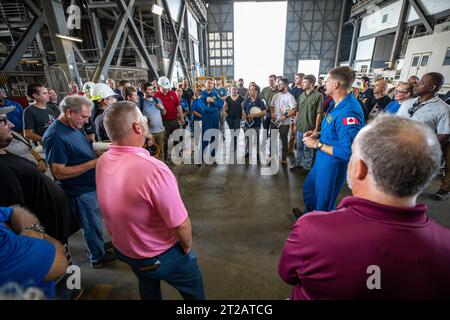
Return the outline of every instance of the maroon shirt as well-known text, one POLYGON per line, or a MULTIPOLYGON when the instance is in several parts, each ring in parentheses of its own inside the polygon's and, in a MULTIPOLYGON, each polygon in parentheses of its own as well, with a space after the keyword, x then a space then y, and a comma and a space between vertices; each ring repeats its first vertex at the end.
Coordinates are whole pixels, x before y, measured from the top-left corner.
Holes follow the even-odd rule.
POLYGON ((165 121, 176 120, 178 115, 178 112, 177 107, 181 104, 179 99, 175 92, 171 90, 170 89, 166 95, 165 95, 160 91, 158 91, 153 95, 158 98, 162 101, 163 105, 167 112, 166 113, 163 117, 164 122, 165 121))
POLYGON ((294 286, 290 299, 426 299, 450 297, 450 231, 431 220, 426 214, 427 206, 422 204, 409 208, 390 207, 355 197, 345 197, 334 212, 311 212, 302 217, 293 225, 291 233, 285 244, 279 265, 279 274, 283 280, 294 286), (368 273, 367 268, 372 265, 380 266, 381 289, 368 290, 366 282, 373 275, 373 271, 368 273))

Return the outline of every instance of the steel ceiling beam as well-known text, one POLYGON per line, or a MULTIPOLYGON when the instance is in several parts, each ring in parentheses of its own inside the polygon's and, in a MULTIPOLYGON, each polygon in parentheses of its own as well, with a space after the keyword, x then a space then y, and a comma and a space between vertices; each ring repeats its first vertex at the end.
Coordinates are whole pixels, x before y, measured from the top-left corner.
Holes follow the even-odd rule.
MULTIPOLYGON (((137 27, 130 13, 129 6, 127 7, 124 0, 117 0, 118 5, 123 14, 125 15, 126 19, 125 19, 133 39, 139 52, 142 56, 148 68, 150 75, 157 78, 159 77, 159 72, 158 74, 157 68, 151 59, 148 51, 146 47, 143 39, 140 35, 137 27)), ((132 1, 134 4, 134 0, 130 0, 130 4, 132 1)))
MULTIPOLYGON (((177 32, 175 25, 175 24, 172 18, 167 0, 162 0, 162 2, 164 9, 169 21, 169 25, 172 33, 175 38, 176 44, 176 46, 178 46, 180 41, 177 32)), ((186 62, 185 58, 181 50, 181 48, 178 48, 178 52, 181 58, 183 71, 185 75, 189 76, 189 73, 187 69, 186 62)), ((170 79, 171 77, 170 70, 169 69, 169 74, 167 75, 170 79)), ((175 56, 170 57, 174 59, 175 59, 175 56)))
POLYGON ((417 0, 409 0, 409 2, 414 9, 417 14, 427 30, 428 33, 431 33, 433 30, 430 23, 427 18, 426 13, 425 15, 423 8, 415 1, 417 0))
POLYGON ((177 53, 180 48, 180 52, 181 51, 179 38, 180 40, 181 36, 182 26, 182 21, 184 21, 184 17, 186 12, 186 5, 185 1, 183 1, 180 8, 178 19, 178 27, 176 39, 176 42, 172 49, 170 61, 169 60, 168 76, 171 80, 172 77, 174 64, 176 59, 177 53))
POLYGON ((77 66, 73 46, 73 41, 60 38, 55 35, 60 34, 69 36, 70 34, 68 29, 62 2, 53 0, 52 1, 44 0, 41 1, 42 5, 43 13, 46 19, 46 23, 49 31, 50 37, 58 64, 64 71, 69 81, 72 80, 76 81, 80 87, 82 85, 77 66))
POLYGON ((97 82, 104 82, 107 77, 107 73, 116 50, 122 34, 127 23, 127 17, 126 13, 133 12, 135 0, 130 0, 128 6, 125 11, 121 13, 114 27, 112 32, 111 37, 108 42, 98 66, 95 71, 92 81, 96 83, 97 82))
POLYGON ((13 72, 31 43, 35 38, 38 33, 45 24, 44 19, 41 15, 34 17, 31 23, 27 29, 22 35, 18 42, 14 46, 9 54, 4 61, 0 67, 0 70, 4 72, 13 72))

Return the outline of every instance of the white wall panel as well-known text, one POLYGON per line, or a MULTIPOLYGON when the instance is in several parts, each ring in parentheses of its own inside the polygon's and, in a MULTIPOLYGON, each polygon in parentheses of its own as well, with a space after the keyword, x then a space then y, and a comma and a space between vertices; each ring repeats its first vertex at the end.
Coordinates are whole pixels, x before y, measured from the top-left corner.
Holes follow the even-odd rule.
POLYGON ((373 13, 363 18, 361 22, 361 27, 359 37, 361 37, 373 34, 383 30, 395 27, 398 25, 398 21, 400 14, 402 1, 398 1, 380 9, 376 5, 373 9, 373 13), (383 23, 383 18, 388 19, 383 23))
POLYGON ((367 40, 359 42, 358 45, 356 54, 355 61, 362 60, 371 60, 372 58, 375 42, 375 38, 372 38, 367 40))

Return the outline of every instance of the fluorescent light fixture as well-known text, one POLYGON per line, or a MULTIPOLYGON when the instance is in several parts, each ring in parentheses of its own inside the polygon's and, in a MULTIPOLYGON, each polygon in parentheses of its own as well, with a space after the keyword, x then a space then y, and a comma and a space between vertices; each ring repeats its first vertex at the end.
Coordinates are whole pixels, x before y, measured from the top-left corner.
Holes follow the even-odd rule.
POLYGON ((32 60, 22 59, 21 62, 21 64, 38 64, 41 62, 38 60, 32 60))
POLYGON ((161 16, 163 12, 163 8, 160 6, 156 4, 153 4, 151 8, 152 13, 156 14, 157 15, 161 16))
POLYGON ((83 42, 83 40, 79 38, 66 35, 58 34, 56 34, 56 37, 67 40, 77 42, 83 42))

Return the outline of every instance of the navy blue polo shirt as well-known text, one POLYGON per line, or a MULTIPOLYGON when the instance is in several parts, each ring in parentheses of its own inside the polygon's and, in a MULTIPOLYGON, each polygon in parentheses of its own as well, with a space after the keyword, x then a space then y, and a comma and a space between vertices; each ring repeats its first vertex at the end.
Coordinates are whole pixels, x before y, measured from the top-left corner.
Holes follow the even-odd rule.
MULTIPOLYGON (((50 125, 43 137, 43 145, 46 155, 46 159, 49 164, 55 163, 60 164, 64 164, 67 166, 72 166, 79 165, 88 161, 96 159, 96 155, 93 149, 92 142, 88 141, 85 134, 82 129, 73 129, 66 126, 59 119, 50 125)), ((92 192, 96 190, 95 169, 92 169, 80 175, 75 177, 57 181, 70 197, 75 197, 87 193, 92 192)))
MULTIPOLYGON (((243 105, 244 106, 243 110, 246 114, 250 115, 250 110, 254 107, 259 107, 262 111, 266 110, 266 106, 264 102, 260 98, 256 98, 255 102, 249 97, 244 100, 243 105)), ((261 124, 261 120, 262 118, 255 117, 254 119, 253 117, 253 123, 251 127, 252 128, 260 128, 261 124)))

